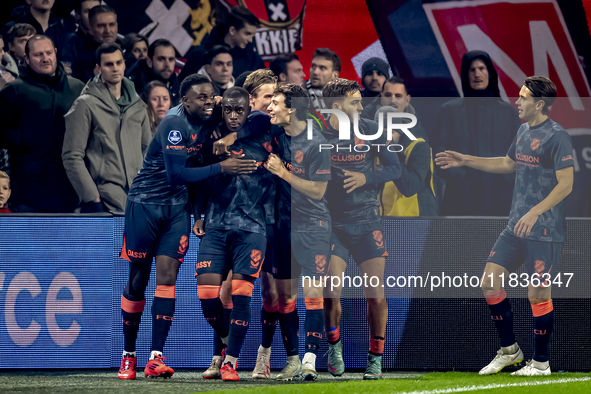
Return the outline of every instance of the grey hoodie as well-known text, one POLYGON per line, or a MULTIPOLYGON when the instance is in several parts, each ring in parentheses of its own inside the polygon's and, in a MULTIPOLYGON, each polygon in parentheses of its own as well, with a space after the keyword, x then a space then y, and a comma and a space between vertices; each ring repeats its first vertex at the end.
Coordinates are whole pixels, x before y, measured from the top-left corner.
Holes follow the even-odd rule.
POLYGON ((151 130, 145 103, 137 95, 133 83, 124 77, 121 90, 126 89, 132 101, 122 109, 116 104, 113 97, 99 75, 87 83, 81 94, 65 117, 66 129, 62 154, 63 163, 71 183, 83 203, 94 201, 98 196, 108 209, 115 212, 124 212, 127 194, 134 178, 142 167, 143 158, 151 139, 151 130))

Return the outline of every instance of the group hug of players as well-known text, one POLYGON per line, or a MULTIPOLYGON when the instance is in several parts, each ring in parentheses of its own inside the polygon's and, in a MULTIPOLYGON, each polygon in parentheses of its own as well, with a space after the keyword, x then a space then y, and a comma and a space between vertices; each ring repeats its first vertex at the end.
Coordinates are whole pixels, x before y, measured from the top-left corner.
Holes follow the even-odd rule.
MULTIPOLYGON (((118 377, 127 380, 136 378, 136 341, 153 259, 156 263, 156 290, 152 306, 152 339, 150 359, 144 370, 146 377, 171 377, 175 371, 164 363, 162 352, 174 316, 176 276, 189 246, 191 209, 195 218, 194 233, 201 238, 195 272, 203 315, 216 333, 213 361, 203 377, 238 381, 237 362, 251 319, 251 300, 255 279, 260 278, 263 303, 261 312, 262 338, 252 378, 270 379, 271 344, 278 322, 288 359, 277 380, 316 380, 316 355, 325 334, 329 347, 328 370, 334 377, 344 374, 343 347, 339 332, 341 288, 328 289, 302 281, 305 304, 305 354, 300 362, 298 333, 300 326, 296 305, 300 275, 316 279, 317 284, 328 276, 341 276, 352 254, 361 274, 383 278, 387 254, 377 196, 384 183, 399 178, 402 170, 397 154, 384 149, 353 156, 346 147, 364 143, 351 134, 351 140, 339 140, 338 120, 333 115, 322 128, 314 121, 310 134, 307 113, 312 105, 306 91, 298 85, 278 85, 270 70, 257 70, 248 77, 243 87, 231 87, 218 99, 208 78, 195 74, 186 78, 180 86, 181 104, 171 110, 159 126, 128 196, 122 257, 130 262, 129 279, 121 299, 124 340, 124 351, 118 377), (333 150, 319 149, 321 144, 332 144, 333 150), (376 156, 383 167, 374 171, 376 156)), ((388 310, 381 281, 378 285, 364 288, 370 332, 370 343, 364 379, 380 379, 388 310)), ((511 357, 521 351, 512 335, 512 314, 503 289, 488 289, 487 301, 498 308, 504 305, 502 321, 505 325, 500 328, 502 348, 484 373, 497 373, 502 367, 523 360, 511 357)), ((323 88, 323 99, 326 106, 343 111, 351 120, 363 110, 359 83, 337 78, 323 88)), ((543 164, 558 171, 568 163, 561 160, 555 169, 556 144, 561 145, 559 155, 568 150, 570 139, 561 127, 548 119, 540 129, 519 130, 518 135, 542 133, 543 164)), ((524 256, 519 245, 498 244, 505 237, 522 237, 511 227, 495 246, 504 260, 491 259, 486 270, 500 273, 532 258, 524 256)), ((515 153, 482 165, 478 159, 451 152, 441 153, 436 162, 445 168, 479 163, 481 170, 504 170, 508 158, 515 168, 515 153)), ((547 103, 527 90, 520 99, 538 117, 547 103)), ((545 327, 548 342, 535 347, 534 361, 546 362, 552 327, 545 327)), ((374 135, 378 124, 361 118, 358 125, 361 134, 374 135)), ((517 162, 518 181, 539 182, 532 172, 523 181, 518 173, 532 169, 517 162)), ((522 225, 523 207, 514 205, 511 214, 522 225)), ((549 266, 557 266, 556 254, 543 257, 549 266)), ((539 230, 530 220, 525 228, 528 236, 539 230)), ((552 220, 561 220, 555 206, 546 208, 553 213, 552 220)), ((385 132, 377 144, 389 145, 385 132)), ((510 149, 520 152, 519 138, 510 149)), ((544 168, 546 176, 557 178, 544 168)), ((538 253, 536 247, 526 253, 538 253)))

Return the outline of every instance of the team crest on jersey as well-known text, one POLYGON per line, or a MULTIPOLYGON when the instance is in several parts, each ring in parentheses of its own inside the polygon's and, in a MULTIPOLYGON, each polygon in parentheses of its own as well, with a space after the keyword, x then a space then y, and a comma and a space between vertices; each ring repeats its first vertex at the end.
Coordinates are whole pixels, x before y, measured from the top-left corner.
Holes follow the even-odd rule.
POLYGON ((531 143, 531 148, 532 150, 536 150, 540 145, 540 139, 534 138, 531 143))
POLYGON ((303 151, 299 150, 297 150, 294 154, 294 159, 298 164, 302 162, 303 160, 303 155, 304 157, 303 151))
POLYGON ((175 145, 182 141, 181 131, 173 130, 169 132, 168 139, 169 142, 175 145))
POLYGON ((268 141, 263 143, 264 148, 269 152, 273 151, 272 150, 272 146, 270 142, 268 141))
POLYGON ((356 136, 354 138, 355 143, 356 147, 358 145, 364 145, 365 143, 365 141, 356 136))
POLYGON ((545 262, 541 260, 536 260, 535 263, 534 267, 536 272, 537 273, 539 274, 545 271, 545 262))

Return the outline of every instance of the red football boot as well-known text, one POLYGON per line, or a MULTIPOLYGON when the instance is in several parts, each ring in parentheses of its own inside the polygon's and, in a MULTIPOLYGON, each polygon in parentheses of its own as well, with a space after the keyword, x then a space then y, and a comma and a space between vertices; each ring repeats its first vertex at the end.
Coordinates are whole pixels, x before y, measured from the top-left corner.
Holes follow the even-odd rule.
POLYGON ((122 359, 120 368, 118 374, 118 379, 130 380, 136 378, 136 373, 135 369, 137 362, 137 358, 133 357, 126 353, 122 359))
POLYGON ((149 377, 158 378, 156 377, 170 378, 174 374, 174 370, 166 365, 163 361, 166 358, 159 356, 155 356, 155 358, 150 360, 149 361, 144 370, 145 376, 149 377))
POLYGON ((223 382, 224 381, 239 381, 239 377, 236 371, 232 366, 231 362, 227 362, 220 370, 223 382))

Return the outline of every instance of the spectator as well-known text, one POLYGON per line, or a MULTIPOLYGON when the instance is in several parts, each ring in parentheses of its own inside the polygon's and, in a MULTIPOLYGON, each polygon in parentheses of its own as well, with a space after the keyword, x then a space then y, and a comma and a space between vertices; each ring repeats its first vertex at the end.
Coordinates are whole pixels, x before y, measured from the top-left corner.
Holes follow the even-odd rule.
POLYGON ((23 23, 17 23, 8 29, 7 34, 7 42, 9 54, 18 66, 26 66, 25 56, 25 47, 27 42, 36 32, 34 27, 29 24, 23 23))
POLYGON ((145 36, 134 33, 130 33, 125 36, 122 42, 122 46, 124 51, 124 56, 126 64, 126 69, 131 67, 139 60, 148 58, 147 57, 149 45, 148 39, 145 36))
POLYGON ((136 92, 141 93, 145 85, 151 81, 158 80, 164 83, 169 91, 173 107, 179 103, 179 82, 176 74, 174 71, 176 60, 176 50, 172 43, 165 39, 158 39, 151 44, 148 50, 147 58, 138 60, 136 64, 131 67, 126 74, 129 79, 135 84, 136 92))
MULTIPOLYGON (((516 109, 500 98, 497 73, 488 54, 482 51, 472 51, 465 54, 462 59, 461 70, 462 89, 465 98, 455 99, 444 104, 440 109, 433 129, 429 135, 435 154, 449 149, 480 157, 493 157, 504 156, 521 124, 516 109)), ((440 176, 446 181, 445 193, 440 211, 441 215, 484 216, 505 216, 510 209, 514 184, 514 174, 491 174, 464 167, 439 171, 440 176)))
POLYGON ((164 83, 157 80, 155 80, 148 83, 145 87, 140 96, 143 101, 148 104, 148 115, 152 132, 153 137, 160 122, 167 114, 171 107, 171 103, 170 92, 164 83))
POLYGON ((18 77, 18 68, 15 62, 12 57, 4 52, 4 41, 2 36, 0 34, 0 91, 4 88, 5 84, 14 81, 15 78, 18 77))
MULTIPOLYGON (((418 139, 414 142, 405 134, 393 131, 393 141, 403 147, 403 151, 398 153, 398 158, 402 165, 401 177, 391 182, 387 182, 379 197, 382 212, 383 216, 411 217, 422 216, 436 216, 438 212, 438 203, 435 193, 434 168, 431 148, 423 136, 415 135, 418 139)), ((379 114, 398 111, 404 112, 405 108, 396 108, 388 106, 382 106, 375 115, 374 121, 378 121, 379 114)), ((414 135, 414 127, 412 130, 414 135)))
POLYGON ((8 174, 4 171, 0 171, 0 213, 12 213, 8 208, 8 201, 11 195, 10 178, 8 174))
POLYGON ((260 111, 265 113, 268 115, 270 111, 268 110, 277 82, 277 78, 271 70, 267 69, 261 69, 253 72, 247 77, 243 86, 249 93, 250 106, 252 111, 260 111))
POLYGON ((69 67, 71 72, 71 66, 75 56, 78 52, 82 44, 83 37, 87 34, 90 34, 89 12, 93 8, 102 4, 101 0, 77 0, 76 5, 74 9, 75 17, 78 27, 76 31, 67 35, 64 45, 64 48, 60 49, 61 59, 66 69, 69 67))
MULTIPOLYGON (((383 85, 382 92, 379 97, 378 97, 365 107, 361 116, 370 119, 374 119, 376 114, 382 106, 387 106, 395 108, 397 111, 409 113, 416 116, 417 115, 414 107, 410 104, 411 96, 407 91, 405 80, 397 76, 389 78, 383 85)), ((420 119, 417 117, 417 125, 410 130, 417 138, 420 137, 428 141, 427 133, 421 125, 420 119)))
POLYGON ((134 178, 142 166, 143 157, 151 138, 150 124, 145 104, 136 93, 133 83, 124 77, 125 65, 121 48, 116 44, 103 43, 96 52, 96 62, 99 66, 99 74, 88 83, 65 117, 66 133, 62 157, 67 174, 82 203, 82 212, 100 212, 106 210, 124 212, 127 194, 134 178))
POLYGON ((237 77, 245 71, 266 68, 257 51, 256 45, 252 42, 257 29, 260 25, 259 19, 244 6, 238 6, 231 9, 227 16, 227 21, 215 26, 207 37, 203 40, 202 45, 194 47, 187 55, 188 59, 180 74, 179 78, 181 81, 189 75, 197 72, 205 64, 204 55, 215 46, 220 45, 227 45, 230 49, 230 54, 234 62, 233 77, 237 77))
POLYGON ((92 8, 89 12, 89 20, 90 34, 85 34, 77 51, 73 56, 72 67, 72 75, 85 83, 94 77, 98 67, 95 62, 95 52, 102 43, 112 44, 116 42, 118 31, 117 15, 114 9, 106 5, 100 5, 92 8))
POLYGON ((51 11, 56 0, 27 0, 27 5, 23 5, 15 8, 10 15, 11 20, 8 24, 26 23, 32 26, 38 34, 42 34, 50 38, 56 46, 60 54, 63 49, 67 37, 70 32, 61 19, 54 15, 51 11))
POLYGON ((62 65, 57 62, 56 48, 48 37, 36 34, 25 46, 27 66, 21 71, 20 78, 9 84, 0 92, 0 147, 9 149, 14 191, 12 207, 14 212, 33 212, 52 213, 73 212, 78 205, 79 200, 66 175, 61 159, 61 153, 65 130, 64 117, 84 87, 81 81, 67 77, 62 65))
POLYGON ((303 67, 299 60, 299 57, 293 53, 289 53, 289 54, 277 56, 270 64, 270 68, 277 77, 278 79, 278 85, 287 84, 291 84, 302 85, 305 78, 305 74, 303 71, 303 67))
POLYGON ((75 12, 75 16, 78 27, 77 31, 75 33, 78 37, 82 38, 86 34, 90 34, 90 29, 89 14, 91 9, 102 4, 102 0, 77 0, 77 4, 74 10, 75 12))
POLYGON ((223 96, 224 92, 235 84, 234 76, 232 76, 233 68, 233 59, 230 53, 230 49, 224 45, 218 45, 213 47, 210 51, 206 53, 203 60, 204 66, 196 73, 205 76, 211 81, 214 88, 214 92, 215 96, 223 96))
POLYGON ((362 97, 375 97, 380 95, 383 86, 387 79, 390 78, 389 65, 381 59, 374 57, 364 62, 362 66, 362 84, 364 88, 362 92, 362 97))
POLYGON ((303 88, 309 93, 312 100, 313 107, 317 109, 326 107, 322 99, 322 90, 327 83, 332 80, 338 78, 341 68, 341 62, 339 56, 331 50, 327 48, 318 48, 314 52, 310 70, 310 79, 304 82, 303 88))

